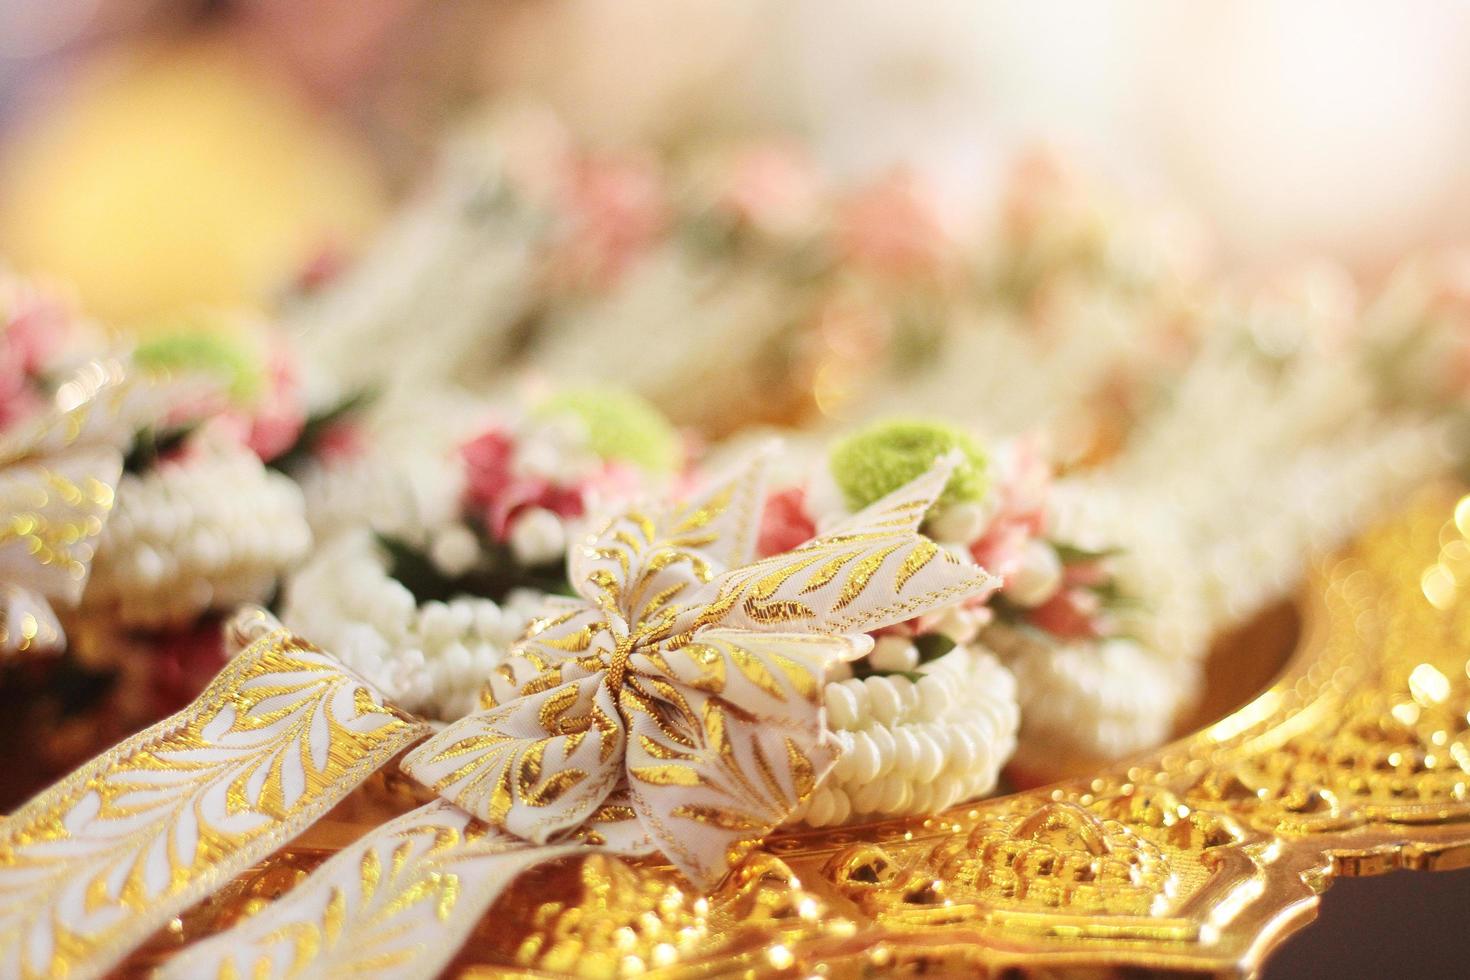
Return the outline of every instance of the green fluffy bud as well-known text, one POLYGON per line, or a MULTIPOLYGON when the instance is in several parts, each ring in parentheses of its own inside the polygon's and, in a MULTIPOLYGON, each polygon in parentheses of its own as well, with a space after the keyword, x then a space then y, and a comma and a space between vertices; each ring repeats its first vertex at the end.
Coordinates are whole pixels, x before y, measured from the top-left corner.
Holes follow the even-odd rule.
POLYGON ((829 457, 831 475, 852 511, 860 510, 927 472, 938 458, 958 449, 961 458, 937 504, 948 505, 981 500, 988 487, 987 458, 975 440, 957 426, 943 422, 919 420, 890 420, 873 424, 847 437, 834 446, 829 457))
POLYGON ((132 359, 147 372, 192 372, 208 376, 222 384, 232 400, 238 403, 251 403, 264 391, 266 382, 263 363, 247 347, 230 337, 211 330, 201 329, 167 333, 139 344, 132 359))
POLYGON ((680 455, 679 437, 671 423, 647 401, 626 390, 607 387, 588 387, 562 391, 543 401, 534 414, 544 418, 560 415, 572 415, 585 426, 590 450, 601 458, 628 462, 652 473, 670 473, 678 466, 680 455))

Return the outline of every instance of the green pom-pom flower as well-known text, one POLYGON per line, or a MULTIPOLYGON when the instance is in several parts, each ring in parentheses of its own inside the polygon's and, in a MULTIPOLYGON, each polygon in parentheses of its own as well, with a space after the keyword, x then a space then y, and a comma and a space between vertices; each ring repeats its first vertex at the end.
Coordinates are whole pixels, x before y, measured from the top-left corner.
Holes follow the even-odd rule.
POLYGON ((840 441, 832 450, 829 461, 831 475, 852 511, 860 510, 928 471, 938 457, 959 449, 961 458, 936 506, 950 505, 981 500, 988 487, 987 458, 977 443, 963 430, 948 423, 920 420, 893 420, 875 423, 840 441))
POLYGON ((160 372, 195 372, 213 378, 223 385, 231 400, 240 403, 251 403, 264 391, 266 382, 264 364, 247 346, 228 336, 215 331, 201 328, 166 333, 144 342, 134 350, 133 360, 145 371, 160 372))
POLYGON ((540 404, 535 414, 543 419, 563 414, 574 416, 586 427, 589 449, 601 458, 628 462, 653 473, 670 473, 678 466, 680 455, 679 437, 671 423, 647 401, 626 390, 615 388, 590 387, 571 389, 555 394, 540 404))

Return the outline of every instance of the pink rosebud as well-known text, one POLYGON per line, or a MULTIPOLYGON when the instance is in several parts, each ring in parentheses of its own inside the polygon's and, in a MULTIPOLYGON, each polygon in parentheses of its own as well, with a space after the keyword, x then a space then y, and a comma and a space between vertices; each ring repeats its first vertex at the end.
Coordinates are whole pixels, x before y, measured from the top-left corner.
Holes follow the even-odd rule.
POLYGON ((817 528, 805 508, 806 496, 805 488, 793 487, 769 495, 762 513, 757 546, 758 553, 764 557, 792 550, 815 536, 817 528))
POLYGON ((39 374, 59 351, 65 338, 69 321, 64 307, 39 295, 27 296, 28 301, 0 331, 0 343, 5 349, 4 359, 8 366, 15 366, 28 375, 39 374))
POLYGON ((1094 638, 1102 635, 1101 601, 1094 592, 1080 588, 1064 588, 1044 604, 1030 611, 1029 618, 1032 625, 1061 638, 1068 639, 1094 638))
POLYGON ((341 247, 331 243, 321 246, 301 269, 297 275, 296 288, 303 293, 311 293, 321 289, 337 278, 348 264, 347 257, 341 247))
POLYGON ((988 571, 1004 580, 1008 580, 1020 569, 1026 544, 1033 535, 1030 525, 1024 520, 1003 518, 992 522, 983 536, 971 545, 970 552, 976 562, 988 571))
POLYGON ((479 515, 486 529, 499 541, 507 540, 511 526, 522 511, 532 507, 548 510, 564 518, 580 517, 585 511, 588 497, 596 488, 596 479, 607 480, 602 489, 621 486, 629 479, 619 466, 611 465, 577 484, 560 485, 544 478, 516 473, 514 467, 515 443, 510 434, 501 429, 492 429, 464 445, 460 451, 467 471, 463 503, 466 509, 479 515))
POLYGON ((267 389, 261 402, 252 415, 250 429, 246 437, 245 444, 264 461, 268 462, 290 449, 297 441, 305 424, 306 412, 295 365, 284 345, 277 344, 270 353, 267 368, 267 389))
POLYGON ((350 420, 341 420, 329 424, 320 431, 313 448, 315 454, 319 459, 329 462, 341 461, 361 457, 367 450, 367 440, 360 425, 350 420))
POLYGON ((461 455, 465 465, 466 479, 465 495, 466 503, 479 508, 488 508, 505 490, 511 479, 511 461, 514 451, 514 442, 506 431, 497 428, 489 430, 461 447, 461 455))
POLYGON ((0 351, 0 431, 28 416, 42 407, 44 401, 35 390, 24 372, 12 367, 12 363, 0 351))

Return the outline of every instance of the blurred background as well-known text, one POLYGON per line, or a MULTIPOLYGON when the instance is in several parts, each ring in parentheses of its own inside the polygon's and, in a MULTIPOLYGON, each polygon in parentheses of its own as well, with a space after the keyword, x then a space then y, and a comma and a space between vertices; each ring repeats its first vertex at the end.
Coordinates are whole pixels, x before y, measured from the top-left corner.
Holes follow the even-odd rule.
MULTIPOLYGON (((1249 278, 1325 255, 1365 285, 1380 280, 1403 255, 1463 241, 1470 212, 1470 5, 1443 0, 1402 6, 1353 0, 1199 2, 1190 4, 845 0, 45 0, 0 0, 0 256, 17 271, 68 285, 89 313, 122 325, 144 325, 202 305, 271 311, 304 281, 350 264, 436 164, 446 135, 484 104, 548 104, 578 141, 623 152, 671 152, 694 141, 787 138, 837 180, 868 181, 902 166, 936 192, 941 214, 999 209, 1003 173, 1028 148, 1047 145, 1134 200, 1190 214, 1204 229, 1201 260, 1249 278)), ((1426 918, 1463 907, 1464 881, 1400 876, 1332 890, 1323 924, 1294 939, 1269 971, 1281 975, 1367 976, 1412 961, 1418 975, 1453 975, 1465 943, 1427 940, 1426 918)))
POLYGON ((425 168, 445 127, 482 100, 529 96, 550 103, 580 136, 608 145, 669 145, 694 133, 793 133, 833 172, 859 179, 903 162, 921 171, 957 208, 976 206, 1015 147, 1046 142, 1140 198, 1184 204, 1210 227, 1220 261, 1248 270, 1327 253, 1369 278, 1408 250, 1453 240, 1470 216, 1470 126, 1470 12, 1463 3, 1423 1, 1409 17, 1392 5, 1368 2, 1038 3, 722 0, 443 0, 210 0, 8 0, 0 6, 0 249, 19 270, 71 281, 94 314, 123 321, 195 302, 265 305, 312 260, 352 254, 425 168))

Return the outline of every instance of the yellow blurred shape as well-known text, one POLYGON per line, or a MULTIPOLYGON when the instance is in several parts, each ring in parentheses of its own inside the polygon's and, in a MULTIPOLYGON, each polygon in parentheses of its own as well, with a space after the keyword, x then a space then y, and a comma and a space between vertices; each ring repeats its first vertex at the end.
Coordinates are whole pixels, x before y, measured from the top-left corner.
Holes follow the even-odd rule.
POLYGON ((1443 610, 1448 609, 1454 603, 1457 586, 1457 582, 1453 572, 1442 564, 1435 564, 1426 569, 1421 577, 1421 588, 1426 598, 1435 608, 1443 610))
POLYGON ((1411 694, 1415 701, 1424 706, 1441 703, 1447 699, 1451 692, 1449 680, 1439 670, 1429 663, 1420 663, 1411 671, 1408 681, 1411 694))
POLYGON ((58 105, 46 107, 0 158, 0 255, 23 271, 71 282, 89 313, 126 325, 146 327, 150 320, 206 304, 261 308, 322 249, 350 247, 372 229, 383 207, 383 191, 371 158, 326 120, 315 115, 280 82, 218 43, 140 49, 113 56, 84 70, 58 105))

